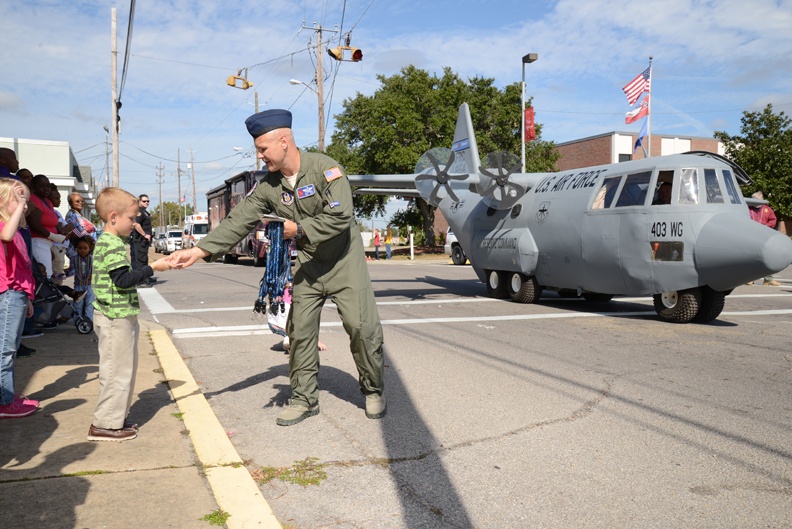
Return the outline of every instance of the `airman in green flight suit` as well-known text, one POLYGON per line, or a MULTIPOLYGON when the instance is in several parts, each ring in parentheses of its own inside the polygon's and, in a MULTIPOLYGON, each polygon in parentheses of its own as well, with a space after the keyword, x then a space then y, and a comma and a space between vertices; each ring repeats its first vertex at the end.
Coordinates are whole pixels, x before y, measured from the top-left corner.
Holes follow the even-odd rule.
POLYGON ((333 298, 350 341, 351 350, 358 372, 359 386, 366 399, 366 416, 376 420, 387 413, 383 382, 383 334, 368 272, 361 238, 354 216, 351 188, 342 167, 325 154, 307 152, 297 149, 291 130, 291 113, 285 110, 268 110, 253 115, 246 120, 247 129, 253 137, 258 156, 266 165, 269 173, 248 197, 235 207, 227 217, 193 248, 172 253, 167 259, 175 266, 188 267, 199 259, 212 260, 219 258, 251 231, 260 221, 259 214, 273 214, 284 218, 284 239, 297 238, 298 255, 294 273, 292 306, 286 330, 291 342, 289 361, 292 399, 276 420, 279 425, 292 425, 319 413, 317 374, 319 369, 318 336, 322 306, 328 297, 333 298))

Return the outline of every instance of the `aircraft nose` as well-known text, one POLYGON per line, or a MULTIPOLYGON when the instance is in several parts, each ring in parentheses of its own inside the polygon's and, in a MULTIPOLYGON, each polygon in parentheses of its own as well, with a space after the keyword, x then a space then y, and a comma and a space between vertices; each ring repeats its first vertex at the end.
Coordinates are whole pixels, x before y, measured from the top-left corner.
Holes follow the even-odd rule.
POLYGON ((731 289, 747 282, 770 275, 785 269, 792 263, 792 240, 785 235, 770 229, 752 220, 748 216, 742 217, 732 214, 723 214, 712 217, 702 228, 697 238, 694 252, 696 267, 702 280, 713 289, 722 291, 731 289))

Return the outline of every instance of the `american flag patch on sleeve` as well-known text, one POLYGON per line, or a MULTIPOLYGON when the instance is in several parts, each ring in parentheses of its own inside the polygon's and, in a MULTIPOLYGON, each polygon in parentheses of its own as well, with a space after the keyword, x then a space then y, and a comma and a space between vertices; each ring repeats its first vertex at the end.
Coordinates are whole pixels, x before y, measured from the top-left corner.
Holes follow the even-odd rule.
POLYGON ((343 176, 343 174, 338 166, 336 166, 324 172, 325 177, 327 182, 330 182, 334 180, 343 176))

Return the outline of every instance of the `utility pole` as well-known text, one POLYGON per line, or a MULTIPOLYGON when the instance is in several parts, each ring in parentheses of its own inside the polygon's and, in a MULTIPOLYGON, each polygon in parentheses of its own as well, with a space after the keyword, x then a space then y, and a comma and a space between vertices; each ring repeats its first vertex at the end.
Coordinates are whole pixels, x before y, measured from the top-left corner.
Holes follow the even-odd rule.
POLYGON ((165 225, 164 210, 164 206, 162 198, 162 183, 163 175, 162 171, 163 169, 161 161, 158 166, 158 170, 157 174, 159 187, 159 224, 161 231, 164 225, 167 233, 168 226, 165 225))
POLYGON ((316 76, 318 104, 318 148, 320 152, 325 152, 325 121, 324 100, 323 77, 323 65, 322 61, 323 57, 322 48, 322 32, 327 31, 333 33, 338 33, 338 30, 331 30, 325 29, 320 25, 315 25, 309 28, 303 24, 303 29, 310 29, 317 34, 317 65, 316 76))
POLYGON ((193 152, 192 147, 190 147, 190 165, 192 182, 192 186, 193 204, 194 214, 198 214, 197 201, 195 178, 194 163, 193 152))
MULTIPOLYGON (((258 94, 257 90, 254 91, 255 101, 255 114, 259 113, 259 105, 258 94)), ((260 171, 260 160, 257 155, 256 149, 254 144, 254 157, 256 160, 256 171, 260 171)))
POLYGON ((113 149, 113 175, 112 182, 114 187, 119 187, 119 163, 118 140, 118 124, 117 85, 117 50, 116 9, 114 6, 111 11, 111 65, 112 71, 111 75, 112 91, 112 127, 113 149))
MULTIPOLYGON (((177 149, 177 178, 178 186, 177 185, 178 192, 177 201, 178 219, 178 223, 180 227, 182 225, 181 208, 181 190, 180 179, 181 175, 180 160, 180 148, 177 149)), ((185 214, 186 217, 186 211, 185 214)))
POLYGON ((318 148, 320 152, 325 152, 325 124, 323 80, 323 65, 322 60, 323 56, 322 49, 322 28, 319 24, 317 34, 317 64, 316 79, 317 85, 318 107, 319 133, 318 148))

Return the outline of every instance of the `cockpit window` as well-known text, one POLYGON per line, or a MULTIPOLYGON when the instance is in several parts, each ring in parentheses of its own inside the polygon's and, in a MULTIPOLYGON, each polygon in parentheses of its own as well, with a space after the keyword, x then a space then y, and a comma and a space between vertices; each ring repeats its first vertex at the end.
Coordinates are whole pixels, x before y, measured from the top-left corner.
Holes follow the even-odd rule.
POLYGON ((735 184, 732 174, 728 169, 724 169, 723 172, 724 183, 732 204, 740 204, 741 202, 740 195, 737 190, 735 184))
POLYGON ((683 168, 680 172, 680 179, 679 202, 680 205, 695 205, 699 203, 698 192, 698 174, 696 168, 683 168))
POLYGON ((635 206, 638 205, 642 206, 645 203, 651 177, 651 171, 628 175, 622 189, 615 207, 635 206))
POLYGON ((602 185, 595 198, 592 205, 592 209, 601 209, 609 207, 611 205, 622 176, 616 176, 614 177, 605 178, 602 185))
POLYGON ((723 197, 718 180, 716 171, 713 169, 704 169, 705 187, 707 199, 707 203, 723 203, 723 197))

